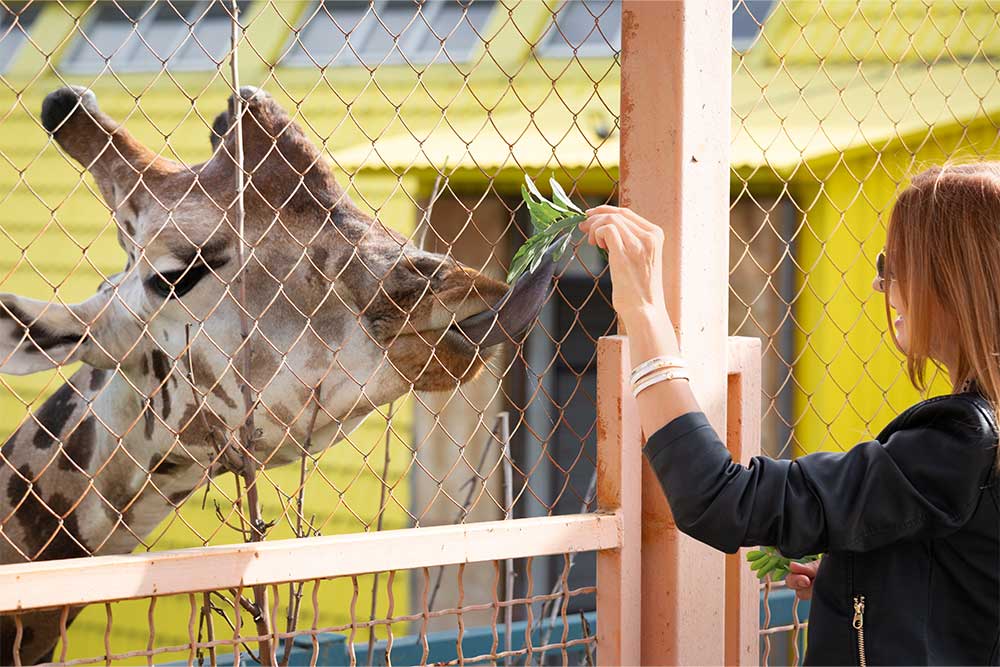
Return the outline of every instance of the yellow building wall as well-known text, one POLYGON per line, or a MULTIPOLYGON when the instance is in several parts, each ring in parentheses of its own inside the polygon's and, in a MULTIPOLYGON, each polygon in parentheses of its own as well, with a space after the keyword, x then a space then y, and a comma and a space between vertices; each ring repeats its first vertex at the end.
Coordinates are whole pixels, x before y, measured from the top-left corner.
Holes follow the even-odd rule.
MULTIPOLYGON (((955 124, 898 142, 880 153, 858 150, 844 160, 809 165, 819 182, 796 184, 794 199, 806 210, 794 249, 800 268, 794 314, 797 321, 794 406, 797 453, 844 450, 877 434, 894 416, 923 397, 909 382, 902 355, 897 352, 888 331, 883 296, 872 290, 875 257, 885 246, 885 229, 894 199, 910 176, 932 165, 951 160, 996 159, 999 154, 996 127, 985 119, 965 129, 955 124)), ((931 396, 951 391, 945 374, 939 373, 926 395, 931 396)))

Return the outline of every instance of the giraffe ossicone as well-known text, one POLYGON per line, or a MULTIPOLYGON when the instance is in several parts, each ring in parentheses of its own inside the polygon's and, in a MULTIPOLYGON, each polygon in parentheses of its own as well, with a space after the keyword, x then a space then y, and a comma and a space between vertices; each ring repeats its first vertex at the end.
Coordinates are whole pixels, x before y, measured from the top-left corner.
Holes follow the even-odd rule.
MULTIPOLYGON (((0 294, 0 373, 29 374, 76 362, 84 363, 0 448, 0 563, 131 552, 175 508, 226 466, 224 451, 239 451, 240 431, 251 413, 258 435, 253 456, 261 467, 298 461, 310 432, 313 454, 343 438, 377 407, 412 391, 447 391, 478 376, 496 344, 522 336, 546 300, 553 269, 550 262, 510 287, 446 256, 424 251, 358 208, 336 181, 321 152, 273 98, 259 88, 243 88, 211 125, 212 158, 198 165, 180 164, 152 151, 101 110, 92 91, 68 86, 45 97, 40 121, 64 152, 88 171, 114 217, 119 243, 127 255, 123 271, 106 279, 93 296, 80 303, 45 302, 9 294, 0 294), (236 135, 242 136, 242 180, 238 176, 236 135)), ((21 662, 29 664, 49 658, 59 634, 59 611, 22 614, 21 662)), ((14 622, 0 616, 0 664, 11 664, 14 622)))

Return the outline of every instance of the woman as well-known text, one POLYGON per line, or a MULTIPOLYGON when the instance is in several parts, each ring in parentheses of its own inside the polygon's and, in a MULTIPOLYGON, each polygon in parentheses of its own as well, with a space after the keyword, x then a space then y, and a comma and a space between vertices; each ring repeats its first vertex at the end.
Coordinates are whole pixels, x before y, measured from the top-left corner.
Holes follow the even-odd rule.
POLYGON ((928 360, 947 369, 954 393, 918 403, 893 420, 876 438, 844 453, 816 453, 791 461, 756 457, 747 468, 734 463, 701 411, 688 383, 673 327, 664 304, 661 265, 663 235, 659 228, 628 209, 604 206, 589 210, 582 227, 590 242, 608 250, 615 307, 628 333, 647 458, 658 476, 680 530, 730 554, 741 546, 773 545, 789 557, 824 553, 817 570, 797 566, 788 583, 812 596, 806 664, 1000 664, 1000 520, 996 412, 1000 389, 1000 204, 1000 163, 930 169, 916 177, 895 204, 873 288, 885 294, 886 310, 897 346, 904 354, 912 383, 923 389, 928 360))

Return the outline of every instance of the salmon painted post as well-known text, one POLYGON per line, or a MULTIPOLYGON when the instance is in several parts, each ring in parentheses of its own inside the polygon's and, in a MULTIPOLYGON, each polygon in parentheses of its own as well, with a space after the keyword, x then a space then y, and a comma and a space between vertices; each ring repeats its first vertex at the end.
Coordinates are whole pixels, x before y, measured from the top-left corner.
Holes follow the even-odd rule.
MULTIPOLYGON (((729 135, 731 87, 731 4, 727 2, 622 0, 621 145, 621 201, 665 230, 664 271, 667 304, 680 337, 681 349, 691 367, 692 385, 708 418, 721 434, 726 431, 729 171, 729 135)), ((724 661, 725 556, 678 533, 654 474, 644 465, 642 487, 642 663, 652 665, 681 664, 721 665, 724 661)))
POLYGON ((597 350, 597 499, 599 512, 617 514, 620 518, 620 548, 597 552, 598 659, 601 665, 640 665, 641 597, 641 430, 636 403, 629 392, 629 356, 627 339, 621 336, 600 338, 597 350))
MULTIPOLYGON (((761 343, 759 339, 746 337, 730 337, 728 348, 728 389, 726 443, 733 460, 747 465, 752 457, 760 454, 761 420, 761 343)), ((759 581, 747 565, 745 559, 747 548, 743 548, 738 553, 726 556, 725 664, 738 666, 759 664, 759 581)))

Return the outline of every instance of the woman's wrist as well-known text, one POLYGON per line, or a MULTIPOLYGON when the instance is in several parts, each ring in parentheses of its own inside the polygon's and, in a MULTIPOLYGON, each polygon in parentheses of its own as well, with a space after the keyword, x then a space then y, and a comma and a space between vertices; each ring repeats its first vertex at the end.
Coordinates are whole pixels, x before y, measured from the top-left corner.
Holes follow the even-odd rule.
POLYGON ((659 307, 650 305, 621 315, 629 341, 633 365, 653 357, 663 355, 675 356, 679 354, 679 348, 677 338, 671 321, 665 307, 659 307))

